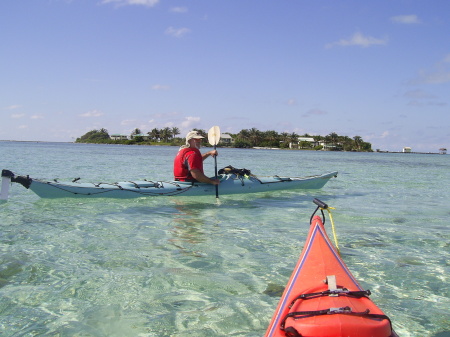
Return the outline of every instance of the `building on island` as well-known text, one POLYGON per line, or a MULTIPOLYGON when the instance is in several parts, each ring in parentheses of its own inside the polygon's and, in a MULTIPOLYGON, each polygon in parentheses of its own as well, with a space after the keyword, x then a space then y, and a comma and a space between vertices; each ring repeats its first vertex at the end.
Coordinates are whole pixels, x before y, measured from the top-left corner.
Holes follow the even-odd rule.
POLYGON ((411 147, 404 147, 402 152, 405 153, 411 153, 412 151, 411 147))
POLYGON ((109 136, 111 137, 110 138, 113 140, 127 140, 128 138, 128 136, 126 135, 117 134, 113 134, 109 136))
POLYGON ((220 140, 220 142, 224 145, 232 145, 230 144, 234 143, 234 139, 232 138, 230 134, 226 133, 221 133, 220 140))
POLYGON ((140 133, 142 134, 132 134, 130 137, 130 139, 134 139, 135 138, 140 137, 144 140, 148 140, 149 139, 149 135, 148 134, 144 134, 140 133))
POLYGON ((311 137, 298 137, 297 143, 290 142, 289 144, 289 148, 311 148, 317 146, 319 143, 315 141, 315 139, 311 137))

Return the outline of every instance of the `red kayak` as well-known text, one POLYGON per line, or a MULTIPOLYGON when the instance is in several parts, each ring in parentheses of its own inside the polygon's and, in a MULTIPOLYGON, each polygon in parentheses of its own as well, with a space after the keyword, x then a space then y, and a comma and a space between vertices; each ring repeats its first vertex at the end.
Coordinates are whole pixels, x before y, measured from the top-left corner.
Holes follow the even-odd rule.
MULTIPOLYGON (((309 233, 301 255, 286 287, 266 333, 265 337, 314 337, 366 337, 398 337, 392 328, 390 319, 369 299, 370 291, 364 290, 348 269, 327 235, 323 224, 326 219, 313 214, 309 233)), ((322 211, 329 207, 324 203, 316 199, 314 201, 322 211)))

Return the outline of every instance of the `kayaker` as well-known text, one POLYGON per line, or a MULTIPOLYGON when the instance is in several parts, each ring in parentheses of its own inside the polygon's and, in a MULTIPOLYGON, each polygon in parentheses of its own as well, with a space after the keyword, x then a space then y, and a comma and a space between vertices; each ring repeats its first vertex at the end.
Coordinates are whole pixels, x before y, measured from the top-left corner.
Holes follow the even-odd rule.
POLYGON ((218 155, 217 150, 212 150, 203 154, 201 154, 200 150, 203 137, 198 131, 190 131, 186 136, 186 144, 180 147, 179 151, 176 156, 174 162, 174 174, 175 180, 182 181, 195 181, 217 185, 220 183, 219 179, 211 179, 204 174, 203 167, 203 160, 211 156, 213 157, 218 155))

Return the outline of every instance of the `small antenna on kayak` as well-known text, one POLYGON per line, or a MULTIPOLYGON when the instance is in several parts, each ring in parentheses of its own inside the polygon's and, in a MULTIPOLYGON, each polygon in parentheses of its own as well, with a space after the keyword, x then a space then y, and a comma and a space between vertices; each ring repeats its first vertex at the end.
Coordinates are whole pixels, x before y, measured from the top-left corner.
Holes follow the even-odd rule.
POLYGON ((320 209, 322 214, 322 221, 324 225, 325 223, 325 218, 323 210, 328 208, 328 205, 320 200, 316 198, 314 198, 313 201, 317 206, 316 210, 313 213, 310 219, 310 225, 312 222, 312 220, 317 211, 320 209))

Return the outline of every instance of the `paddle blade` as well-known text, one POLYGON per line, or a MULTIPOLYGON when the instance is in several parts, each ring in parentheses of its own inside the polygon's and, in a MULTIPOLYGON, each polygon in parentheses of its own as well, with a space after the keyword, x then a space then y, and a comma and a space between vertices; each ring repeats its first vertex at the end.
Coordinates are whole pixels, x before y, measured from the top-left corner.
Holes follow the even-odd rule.
POLYGON ((208 140, 210 144, 214 146, 218 144, 219 143, 221 134, 220 129, 218 126, 214 126, 210 128, 208 132, 208 140))

